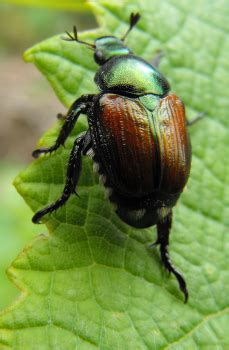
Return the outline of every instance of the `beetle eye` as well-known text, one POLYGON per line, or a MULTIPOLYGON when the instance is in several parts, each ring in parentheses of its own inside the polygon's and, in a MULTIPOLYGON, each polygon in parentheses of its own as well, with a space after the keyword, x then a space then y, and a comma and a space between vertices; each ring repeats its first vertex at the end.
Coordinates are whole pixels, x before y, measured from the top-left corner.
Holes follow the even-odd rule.
POLYGON ((96 63, 100 65, 104 63, 104 59, 102 51, 98 50, 96 50, 96 52, 94 54, 94 58, 96 63))

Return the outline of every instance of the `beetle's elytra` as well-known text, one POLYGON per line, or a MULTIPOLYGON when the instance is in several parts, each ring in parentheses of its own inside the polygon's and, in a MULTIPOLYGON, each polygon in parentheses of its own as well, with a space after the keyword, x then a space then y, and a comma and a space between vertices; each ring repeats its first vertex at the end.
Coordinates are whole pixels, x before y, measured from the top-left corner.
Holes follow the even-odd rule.
POLYGON ((33 152, 34 157, 54 151, 63 145, 81 113, 87 114, 89 129, 75 140, 70 156, 64 190, 59 199, 34 215, 33 222, 38 223, 43 216, 61 207, 76 190, 81 168, 81 157, 86 155, 92 158, 99 173, 103 177, 105 187, 109 189, 110 200, 116 204, 116 213, 126 223, 137 228, 145 228, 153 225, 157 225, 157 241, 152 245, 160 245, 161 259, 166 269, 174 274, 187 302, 188 296, 185 280, 170 262, 168 250, 169 237, 172 221, 172 208, 176 203, 189 177, 191 158, 191 148, 187 128, 187 124, 183 103, 175 94, 171 93, 169 83, 165 78, 156 68, 159 62, 159 55, 154 60, 152 65, 136 56, 132 52, 124 43, 125 38, 140 18, 140 14, 131 14, 130 21, 130 27, 122 39, 111 36, 107 36, 96 39, 94 45, 78 40, 77 31, 74 26, 74 35, 69 34, 65 40, 74 41, 88 46, 94 50, 94 59, 101 66, 95 76, 95 81, 100 92, 96 94, 83 95, 75 101, 66 115, 64 124, 54 145, 50 148, 38 149, 33 152))

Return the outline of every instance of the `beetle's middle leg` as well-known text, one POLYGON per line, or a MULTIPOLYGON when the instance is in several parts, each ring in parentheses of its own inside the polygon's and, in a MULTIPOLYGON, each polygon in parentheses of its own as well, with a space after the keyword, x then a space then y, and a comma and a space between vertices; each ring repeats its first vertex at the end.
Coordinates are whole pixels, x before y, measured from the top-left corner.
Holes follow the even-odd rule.
MULTIPOLYGON (((40 154, 50 153, 56 150, 62 145, 64 145, 65 142, 70 133, 73 129, 78 118, 80 114, 85 113, 87 112, 91 104, 94 95, 84 95, 77 99, 70 108, 68 112, 63 125, 58 136, 54 145, 48 148, 43 148, 34 150, 32 154, 35 158, 39 157, 40 154)), ((60 116, 63 117, 63 115, 60 116)))
POLYGON ((188 291, 186 285, 186 283, 183 277, 176 269, 172 264, 170 260, 168 249, 169 243, 169 236, 172 224, 172 208, 171 210, 170 207, 165 216, 163 215, 159 215, 159 221, 157 224, 157 241, 150 246, 159 245, 160 247, 160 253, 162 262, 167 270, 172 273, 173 273, 177 280, 179 284, 180 289, 183 293, 184 294, 185 302, 186 303, 188 299, 188 291))
POLYGON ((37 212, 33 217, 32 220, 34 223, 38 223, 43 216, 56 210, 65 204, 69 198, 71 194, 76 193, 76 188, 79 178, 81 170, 81 166, 82 162, 81 157, 85 149, 90 149, 91 145, 90 135, 88 131, 87 133, 80 136, 75 140, 74 145, 71 152, 68 164, 65 187, 62 194, 59 199, 58 199, 53 203, 37 212))

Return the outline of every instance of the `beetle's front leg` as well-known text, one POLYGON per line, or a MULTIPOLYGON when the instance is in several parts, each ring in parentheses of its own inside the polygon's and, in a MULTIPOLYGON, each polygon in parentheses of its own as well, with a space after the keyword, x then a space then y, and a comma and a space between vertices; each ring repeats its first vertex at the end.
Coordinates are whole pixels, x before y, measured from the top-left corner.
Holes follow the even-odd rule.
POLYGON ((33 216, 32 221, 35 223, 39 223, 41 218, 46 214, 51 213, 59 208, 66 203, 72 193, 76 193, 76 188, 79 178, 81 170, 81 156, 85 148, 89 148, 91 146, 89 137, 87 132, 85 136, 85 133, 76 139, 72 150, 69 159, 65 186, 62 194, 58 200, 43 209, 39 211, 33 216))
POLYGON ((75 124, 80 114, 85 113, 86 113, 94 96, 95 95, 84 95, 77 99, 70 108, 68 112, 64 123, 61 129, 56 141, 54 145, 48 148, 43 148, 34 150, 32 154, 35 158, 39 157, 40 154, 49 153, 50 153, 56 150, 62 145, 64 144, 67 138, 74 127, 75 124))
POLYGON ((170 207, 169 209, 165 208, 168 210, 165 216, 163 215, 159 215, 159 221, 157 224, 157 239, 155 243, 151 246, 158 245, 160 246, 160 253, 162 262, 167 270, 172 273, 173 273, 177 280, 179 284, 180 289, 183 293, 184 295, 185 303, 187 302, 188 298, 188 291, 186 285, 186 283, 183 277, 176 269, 172 264, 170 260, 168 249, 169 243, 169 236, 172 224, 172 210, 170 207))
POLYGON ((59 112, 56 116, 57 119, 60 120, 66 120, 67 116, 67 115, 60 113, 59 112))

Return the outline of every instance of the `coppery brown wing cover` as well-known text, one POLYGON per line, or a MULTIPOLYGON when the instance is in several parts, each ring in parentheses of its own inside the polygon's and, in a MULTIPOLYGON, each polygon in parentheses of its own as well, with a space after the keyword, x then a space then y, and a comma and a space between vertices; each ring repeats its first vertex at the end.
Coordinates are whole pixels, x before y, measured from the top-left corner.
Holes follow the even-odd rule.
POLYGON ((97 125, 95 132, 95 142, 98 148, 98 152, 102 154, 101 161, 104 167, 105 173, 112 183, 115 189, 118 188, 120 194, 135 197, 141 197, 149 194, 158 189, 167 193, 176 193, 182 191, 187 181, 190 169, 191 152, 189 138, 186 128, 185 111, 182 103, 176 95, 171 94, 162 99, 158 99, 158 105, 152 113, 140 102, 139 98, 133 99, 114 94, 104 94, 99 100, 96 107, 97 125))

